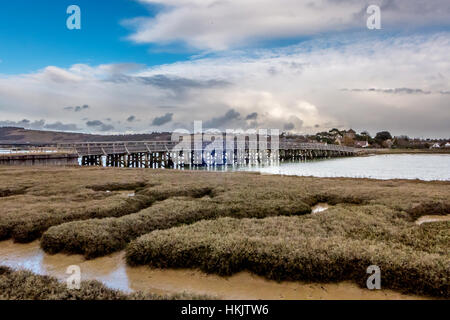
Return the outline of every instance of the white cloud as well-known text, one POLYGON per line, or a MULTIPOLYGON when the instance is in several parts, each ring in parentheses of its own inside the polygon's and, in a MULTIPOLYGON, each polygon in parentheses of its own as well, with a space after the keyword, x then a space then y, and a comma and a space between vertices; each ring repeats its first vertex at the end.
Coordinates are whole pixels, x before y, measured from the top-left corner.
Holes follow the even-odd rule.
POLYGON ((359 130, 367 129, 373 133, 377 130, 392 130, 394 134, 407 134, 415 136, 450 136, 449 126, 450 120, 450 95, 441 93, 450 91, 450 33, 443 32, 421 36, 409 36, 385 39, 373 38, 348 41, 337 40, 315 41, 281 49, 231 52, 218 57, 204 58, 147 68, 130 66, 104 65, 97 66, 75 65, 67 69, 48 67, 36 73, 10 76, 0 76, 0 116, 2 120, 19 121, 26 119, 33 121, 43 119, 48 123, 69 123, 98 133, 98 127, 86 127, 87 122, 111 117, 110 128, 114 126, 114 132, 125 132, 130 125, 136 131, 169 130, 183 125, 190 129, 194 120, 222 124, 228 128, 260 127, 265 128, 292 128, 298 132, 312 132, 341 125, 359 130), (153 119, 172 113, 171 121, 159 126, 152 125, 153 119), (89 105, 82 113, 68 112, 63 107, 89 105), (131 123, 126 121, 132 113, 138 121, 131 123), (255 119, 245 119, 252 113, 259 114, 255 119))
POLYGON ((143 3, 165 5, 166 9, 161 11, 154 17, 143 17, 126 21, 137 30, 129 38, 138 43, 146 43, 169 44, 176 42, 182 42, 194 48, 205 50, 224 50, 238 46, 244 46, 257 41, 305 36, 327 32, 334 32, 351 29, 365 30, 366 26, 367 15, 366 10, 369 5, 375 4, 381 7, 383 29, 388 30, 392 28, 415 28, 424 26, 444 24, 449 26, 450 18, 450 1, 444 0, 423 1, 419 0, 276 0, 139 0, 143 3))

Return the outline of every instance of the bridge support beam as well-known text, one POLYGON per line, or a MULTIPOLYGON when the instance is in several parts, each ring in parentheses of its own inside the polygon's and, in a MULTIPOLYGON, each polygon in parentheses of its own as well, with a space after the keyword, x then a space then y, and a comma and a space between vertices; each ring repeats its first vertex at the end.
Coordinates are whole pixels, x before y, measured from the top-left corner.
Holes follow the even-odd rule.
POLYGON ((168 143, 155 142, 135 143, 121 142, 108 143, 80 143, 80 149, 72 146, 81 156, 81 166, 97 166, 104 165, 112 167, 145 168, 167 168, 191 166, 210 166, 244 164, 251 165, 261 163, 292 161, 305 161, 315 159, 352 156, 356 154, 356 150, 333 145, 302 143, 297 144, 286 142, 279 145, 279 149, 271 150, 268 144, 263 148, 247 146, 244 151, 240 149, 217 151, 196 150, 188 151, 173 151, 168 143), (106 158, 103 164, 103 157, 106 158))

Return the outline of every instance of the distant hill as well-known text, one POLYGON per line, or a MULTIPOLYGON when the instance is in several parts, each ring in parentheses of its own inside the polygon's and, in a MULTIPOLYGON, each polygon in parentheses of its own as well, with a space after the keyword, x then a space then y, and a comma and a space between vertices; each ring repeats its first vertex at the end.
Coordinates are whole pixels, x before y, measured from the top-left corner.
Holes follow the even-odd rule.
POLYGON ((149 140, 168 141, 171 139, 171 133, 166 132, 162 133, 137 134, 119 135, 97 135, 81 133, 60 132, 52 131, 31 130, 17 127, 0 127, 0 144, 5 145, 12 145, 16 144, 21 145, 41 145, 62 143, 69 142, 89 142, 112 141, 145 141, 149 140))

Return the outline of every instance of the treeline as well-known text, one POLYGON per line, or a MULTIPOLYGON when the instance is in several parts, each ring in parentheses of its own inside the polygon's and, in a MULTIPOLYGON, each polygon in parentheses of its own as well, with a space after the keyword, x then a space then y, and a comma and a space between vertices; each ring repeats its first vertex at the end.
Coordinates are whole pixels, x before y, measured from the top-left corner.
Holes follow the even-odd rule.
POLYGON ((355 132, 353 129, 345 130, 340 130, 335 128, 328 131, 319 132, 313 135, 299 135, 283 133, 281 137, 283 139, 300 142, 315 142, 340 145, 352 147, 369 148, 388 148, 411 149, 449 148, 450 148, 450 139, 425 139, 411 138, 405 135, 398 136, 394 136, 388 131, 383 131, 377 132, 374 137, 367 131, 363 131, 359 133, 355 132))

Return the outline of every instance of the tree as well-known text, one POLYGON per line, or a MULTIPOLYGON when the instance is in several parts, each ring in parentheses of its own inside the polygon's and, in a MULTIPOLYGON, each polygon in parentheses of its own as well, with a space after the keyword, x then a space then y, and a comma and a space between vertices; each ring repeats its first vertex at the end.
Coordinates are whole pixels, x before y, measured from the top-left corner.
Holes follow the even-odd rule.
POLYGON ((408 136, 403 135, 401 136, 394 137, 394 146, 398 148, 407 148, 411 147, 411 144, 409 140, 410 140, 408 136))
POLYGON ((411 139, 406 135, 401 135, 395 138, 398 138, 396 139, 408 141, 411 139))
POLYGON ((375 141, 379 142, 377 143, 382 143, 382 142, 392 138, 391 134, 387 131, 380 131, 382 132, 378 132, 375 137, 375 141))
POLYGON ((330 134, 336 134, 334 135, 338 134, 342 135, 341 131, 340 131, 336 128, 334 128, 330 130, 329 131, 330 134))

